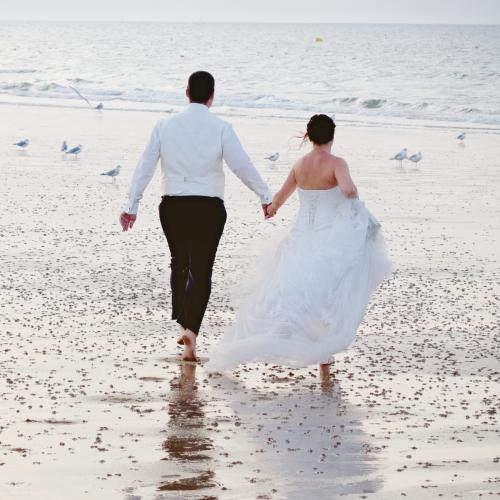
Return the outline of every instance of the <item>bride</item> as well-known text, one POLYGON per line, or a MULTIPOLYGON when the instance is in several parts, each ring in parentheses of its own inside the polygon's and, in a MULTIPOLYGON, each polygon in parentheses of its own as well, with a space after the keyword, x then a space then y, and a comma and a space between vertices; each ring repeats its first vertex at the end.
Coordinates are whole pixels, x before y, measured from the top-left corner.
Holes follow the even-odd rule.
POLYGON ((293 367, 301 367, 319 362, 322 375, 327 374, 332 355, 346 349, 353 341, 358 327, 362 320, 370 297, 380 282, 389 275, 391 269, 379 223, 360 200, 346 162, 331 153, 336 123, 329 117, 321 113, 312 117, 308 123, 306 136, 312 145, 312 150, 296 162, 268 209, 268 215, 273 217, 297 187, 300 203, 300 208, 291 229, 273 252, 265 254, 259 261, 258 275, 239 307, 234 324, 227 329, 222 339, 211 352, 208 368, 213 371, 227 370, 246 362, 274 362, 293 367))

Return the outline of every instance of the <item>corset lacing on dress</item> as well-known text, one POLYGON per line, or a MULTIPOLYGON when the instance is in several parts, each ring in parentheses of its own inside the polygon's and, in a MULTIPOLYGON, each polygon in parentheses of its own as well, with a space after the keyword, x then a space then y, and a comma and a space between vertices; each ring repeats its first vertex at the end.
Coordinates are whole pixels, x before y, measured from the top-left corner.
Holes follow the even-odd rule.
POLYGON ((317 195, 310 197, 309 204, 309 224, 312 228, 314 226, 316 214, 318 203, 318 195, 317 195))

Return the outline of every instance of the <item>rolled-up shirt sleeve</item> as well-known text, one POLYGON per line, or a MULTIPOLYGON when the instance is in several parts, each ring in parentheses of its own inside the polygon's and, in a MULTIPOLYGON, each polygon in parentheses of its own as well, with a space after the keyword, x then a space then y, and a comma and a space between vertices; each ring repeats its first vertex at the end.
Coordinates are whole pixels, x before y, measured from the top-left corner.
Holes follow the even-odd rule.
POLYGON ((272 196, 268 186, 255 167, 248 155, 244 150, 238 138, 231 125, 228 123, 223 132, 222 140, 223 158, 230 169, 245 185, 259 196, 262 204, 268 204, 272 202, 272 196))
POLYGON ((137 214, 139 203, 146 188, 154 175, 160 156, 160 136, 159 132, 160 122, 158 122, 154 128, 145 149, 136 166, 129 188, 127 195, 127 200, 124 207, 124 212, 131 214, 137 214))

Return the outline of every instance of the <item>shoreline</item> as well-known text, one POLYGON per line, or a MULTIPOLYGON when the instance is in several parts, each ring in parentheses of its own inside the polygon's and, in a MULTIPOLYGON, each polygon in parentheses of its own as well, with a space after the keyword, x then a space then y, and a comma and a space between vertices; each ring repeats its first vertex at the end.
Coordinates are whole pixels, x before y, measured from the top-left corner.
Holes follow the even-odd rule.
MULTIPOLYGON (((378 127, 402 129, 417 129, 421 128, 443 130, 441 129, 479 133, 500 134, 500 124, 496 125, 480 122, 394 117, 381 115, 373 116, 351 113, 334 113, 335 120, 343 125, 354 127, 378 127)), ((37 108, 87 110, 95 113, 120 112, 174 114, 183 110, 185 106, 163 104, 155 102, 120 101, 119 99, 102 101, 105 106, 103 110, 96 110, 77 99, 47 98, 37 98, 0 95, 0 106, 16 106, 37 108), (122 102, 128 106, 115 106, 115 102, 122 102)), ((298 122, 302 123, 309 118, 311 114, 322 111, 318 109, 309 112, 259 108, 238 108, 214 105, 211 111, 225 119, 245 119, 259 121, 277 121, 298 122)))

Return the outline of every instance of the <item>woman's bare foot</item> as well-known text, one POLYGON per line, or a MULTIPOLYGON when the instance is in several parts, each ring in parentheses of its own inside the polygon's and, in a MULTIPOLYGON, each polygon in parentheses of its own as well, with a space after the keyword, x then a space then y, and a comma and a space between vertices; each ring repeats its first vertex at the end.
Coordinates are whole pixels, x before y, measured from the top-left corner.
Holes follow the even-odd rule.
POLYGON ((319 365, 320 374, 320 378, 322 383, 326 383, 330 382, 330 365, 333 363, 323 363, 319 365))
POLYGON ((192 361, 197 362, 196 353, 196 334, 187 328, 184 333, 181 337, 185 349, 182 358, 185 361, 192 361))

